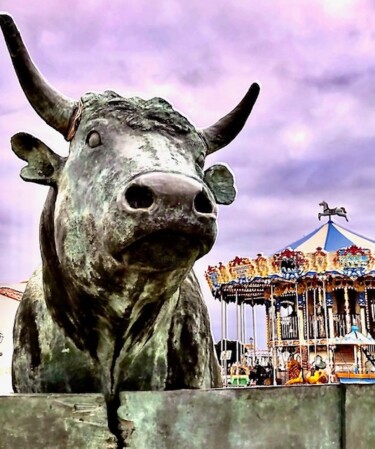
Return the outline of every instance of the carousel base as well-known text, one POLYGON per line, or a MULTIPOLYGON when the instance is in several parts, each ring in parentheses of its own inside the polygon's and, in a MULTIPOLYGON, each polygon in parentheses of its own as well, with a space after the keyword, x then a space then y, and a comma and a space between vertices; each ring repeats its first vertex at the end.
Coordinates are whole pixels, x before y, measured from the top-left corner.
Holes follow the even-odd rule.
POLYGON ((336 373, 336 377, 337 377, 340 383, 351 384, 375 384, 375 373, 364 374, 350 373, 336 373))

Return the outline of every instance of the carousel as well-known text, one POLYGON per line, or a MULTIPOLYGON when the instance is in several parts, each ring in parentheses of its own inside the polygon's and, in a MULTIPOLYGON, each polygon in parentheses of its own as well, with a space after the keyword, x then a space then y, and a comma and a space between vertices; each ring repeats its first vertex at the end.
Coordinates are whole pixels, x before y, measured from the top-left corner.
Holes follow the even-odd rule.
POLYGON ((328 217, 328 221, 307 235, 268 257, 258 253, 257 258, 236 257, 225 265, 209 266, 205 275, 214 298, 221 302, 221 328, 220 357, 224 383, 240 384, 239 379, 244 372, 251 373, 262 363, 270 374, 266 384, 279 384, 345 382, 375 382, 375 256, 375 241, 353 232, 333 221, 333 215, 347 219, 344 207, 329 209, 327 202, 322 202, 323 211, 317 217, 328 217), (260 305, 264 307, 267 351, 258 351, 256 343, 256 334, 253 328, 250 344, 247 340, 246 308, 252 308, 254 328, 254 308, 260 305), (226 346, 228 338, 228 307, 235 307, 237 340, 236 361, 229 366, 226 346))

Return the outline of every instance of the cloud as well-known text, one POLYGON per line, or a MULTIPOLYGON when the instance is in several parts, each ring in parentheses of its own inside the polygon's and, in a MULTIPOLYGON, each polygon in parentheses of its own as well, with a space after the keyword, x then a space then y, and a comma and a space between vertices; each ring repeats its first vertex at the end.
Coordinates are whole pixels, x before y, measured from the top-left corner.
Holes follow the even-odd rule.
MULTIPOLYGON (((374 74, 375 68, 373 3, 365 0, 328 2, 324 0, 277 0, 270 2, 191 1, 187 2, 132 0, 43 2, 43 7, 37 9, 31 2, 3 0, 2 9, 13 14, 34 60, 51 84, 67 95, 76 98, 90 90, 113 89, 124 95, 148 97, 163 96, 200 127, 208 126, 227 113, 238 103, 254 80, 261 81, 262 91, 250 119, 237 139, 226 148, 208 158, 206 167, 220 160, 229 164, 237 178, 238 196, 233 206, 220 208, 218 239, 214 248, 198 265, 200 279, 203 284, 203 265, 228 261, 236 255, 253 256, 258 252, 270 253, 317 227, 318 203, 324 199, 334 206, 341 205, 348 208, 354 230, 374 238, 374 196, 375 91, 374 74)), ((19 180, 19 170, 23 165, 10 150, 9 139, 16 131, 25 130, 39 137, 60 154, 66 154, 68 145, 36 115, 22 94, 4 44, 0 41, 0 177, 1 213, 16 214, 26 224, 38 221, 46 189, 28 185, 19 180)), ((1 276, 15 278, 23 266, 30 270, 39 261, 34 256, 11 267, 3 262, 1 276)), ((4 235, 10 236, 13 231, 28 248, 31 237, 24 229, 4 220, 4 235)), ((6 238, 0 248, 17 261, 17 238, 6 238)))

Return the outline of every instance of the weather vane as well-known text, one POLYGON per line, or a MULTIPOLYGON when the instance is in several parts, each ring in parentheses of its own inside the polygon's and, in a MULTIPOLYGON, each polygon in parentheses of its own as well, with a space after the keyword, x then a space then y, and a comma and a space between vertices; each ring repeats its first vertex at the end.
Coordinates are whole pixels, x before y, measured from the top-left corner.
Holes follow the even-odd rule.
POLYGON ((329 220, 331 220, 331 215, 337 215, 343 217, 348 221, 346 209, 343 207, 341 207, 329 208, 328 203, 324 201, 323 201, 318 205, 322 207, 323 207, 323 212, 318 213, 318 219, 320 220, 322 216, 329 216, 329 220))

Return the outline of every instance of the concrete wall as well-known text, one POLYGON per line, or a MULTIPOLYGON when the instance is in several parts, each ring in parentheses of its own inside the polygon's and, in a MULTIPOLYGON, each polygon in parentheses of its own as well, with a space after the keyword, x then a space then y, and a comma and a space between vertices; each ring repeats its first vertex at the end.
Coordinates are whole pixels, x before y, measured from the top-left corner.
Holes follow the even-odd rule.
MULTIPOLYGON (((375 449, 375 385, 325 385, 319 386, 268 387, 201 391, 137 392, 121 392, 121 404, 118 410, 119 424, 127 447, 134 449, 251 449, 375 449)), ((116 441, 107 429, 104 401, 100 395, 13 395, 0 397, 0 449, 42 448, 55 449, 117 449, 116 441)))
POLYGON ((93 394, 77 395, 20 395, 0 396, 0 449, 113 449, 117 449, 116 440, 107 427, 106 407, 102 396, 93 394))

